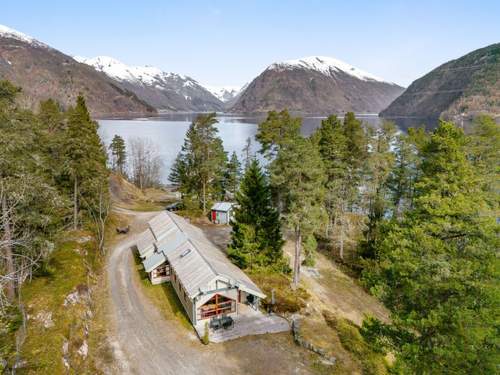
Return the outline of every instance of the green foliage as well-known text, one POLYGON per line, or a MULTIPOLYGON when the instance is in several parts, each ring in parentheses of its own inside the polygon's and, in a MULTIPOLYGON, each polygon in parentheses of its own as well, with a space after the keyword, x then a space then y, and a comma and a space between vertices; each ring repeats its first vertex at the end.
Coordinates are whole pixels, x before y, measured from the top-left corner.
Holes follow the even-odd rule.
POLYGON ((202 336, 202 342, 204 345, 208 345, 209 343, 209 327, 208 322, 205 322, 203 338, 202 336))
POLYGON ((305 257, 304 255, 304 260, 302 263, 303 265, 311 267, 315 265, 315 260, 314 255, 316 251, 318 245, 315 236, 312 234, 308 234, 304 239, 302 243, 302 244, 304 251, 305 257))
POLYGON ((366 267, 363 275, 365 283, 393 312, 393 324, 390 328, 372 324, 372 328, 395 348, 402 368, 411 373, 494 373, 498 359, 496 347, 498 322, 498 260, 496 254, 500 244, 494 213, 488 205, 480 171, 471 164, 466 151, 467 139, 461 130, 449 123, 442 122, 429 138, 419 146, 422 158, 418 179, 415 185, 414 207, 405 213, 400 222, 394 220, 385 224, 384 235, 375 243, 376 261, 366 267))
POLYGON ((241 177, 241 164, 235 152, 233 152, 229 161, 227 165, 224 177, 224 189, 227 195, 228 193, 231 200, 235 196, 238 189, 241 177))
POLYGON ((351 322, 345 319, 336 316, 328 312, 324 312, 323 314, 328 325, 335 329, 343 347, 357 358, 361 364, 363 370, 363 374, 381 375, 389 373, 386 362, 384 358, 384 353, 379 351, 377 347, 369 344, 362 335, 359 328, 351 322))
POLYGON ((122 175, 126 174, 125 173, 126 159, 127 154, 126 153, 126 147, 124 139, 118 135, 115 135, 112 140, 109 146, 111 153, 112 170, 122 175))
POLYGON ((276 156, 277 152, 285 145, 287 141, 293 139, 299 135, 302 121, 301 118, 293 118, 286 109, 280 112, 270 111, 266 120, 259 124, 256 139, 260 142, 262 149, 259 151, 268 158, 271 159, 276 156))
POLYGON ((236 195, 237 206, 234 211, 234 219, 232 223, 231 243, 228 249, 228 255, 240 268, 273 267, 280 271, 287 271, 288 268, 284 259, 282 249, 283 243, 278 212, 272 206, 271 194, 268 182, 261 169, 257 160, 253 160, 245 172, 239 190, 236 195))
POLYGON ((205 215, 211 201, 224 198, 224 175, 226 171, 227 160, 227 156, 223 148, 222 140, 217 135, 217 129, 215 125, 217 122, 215 113, 211 113, 206 115, 199 115, 190 126, 187 132, 182 148, 175 161, 170 176, 170 180, 179 185, 179 189, 183 195, 183 199, 186 206, 191 203, 198 202, 198 206, 205 215))

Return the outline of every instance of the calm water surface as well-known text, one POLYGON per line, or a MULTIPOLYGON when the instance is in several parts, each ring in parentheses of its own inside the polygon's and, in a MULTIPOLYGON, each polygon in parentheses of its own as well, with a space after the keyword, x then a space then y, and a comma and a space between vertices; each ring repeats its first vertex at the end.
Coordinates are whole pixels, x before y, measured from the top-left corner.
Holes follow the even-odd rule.
MULTIPOLYGON (((156 144, 164 165, 163 178, 167 183, 171 167, 184 141, 185 135, 191 122, 197 114, 172 114, 159 117, 121 120, 99 120, 99 134, 107 146, 116 133, 128 141, 135 137, 148 138, 156 144)), ((219 122, 216 126, 224 145, 224 149, 230 154, 235 151, 241 159, 242 151, 248 137, 252 138, 252 151, 257 152, 260 146, 254 138, 257 131, 257 126, 264 118, 259 116, 253 117, 219 114, 217 118, 219 122)), ((320 124, 324 116, 303 118, 302 133, 308 137, 320 124)), ((377 126, 380 120, 376 115, 358 115, 361 120, 377 126)))

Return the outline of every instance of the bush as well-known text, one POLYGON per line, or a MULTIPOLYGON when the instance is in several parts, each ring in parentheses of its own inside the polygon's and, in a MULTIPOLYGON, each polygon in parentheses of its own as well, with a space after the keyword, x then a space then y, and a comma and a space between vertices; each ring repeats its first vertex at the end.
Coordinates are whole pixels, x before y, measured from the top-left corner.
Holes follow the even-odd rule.
POLYGON ((208 322, 205 322, 204 333, 204 334, 201 340, 203 344, 208 345, 209 343, 209 327, 208 322))
POLYGON ((373 350, 367 343, 362 336, 358 327, 351 322, 343 318, 341 318, 328 311, 323 311, 323 315, 325 320, 330 327, 336 330, 343 347, 357 358, 361 364, 363 369, 363 374, 381 375, 388 374, 388 369, 382 353, 373 350))

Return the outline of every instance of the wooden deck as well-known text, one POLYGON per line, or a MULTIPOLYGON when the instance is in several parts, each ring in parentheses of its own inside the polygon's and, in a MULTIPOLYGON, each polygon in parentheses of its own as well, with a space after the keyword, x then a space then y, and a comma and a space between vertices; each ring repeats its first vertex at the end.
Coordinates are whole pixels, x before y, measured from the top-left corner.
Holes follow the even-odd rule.
MULTIPOLYGON (((287 320, 276 315, 267 315, 261 312, 253 309, 247 305, 239 304, 238 307, 239 311, 238 315, 234 318, 234 327, 230 329, 224 329, 222 328, 214 331, 210 328, 209 335, 209 342, 218 343, 239 338, 244 336, 283 332, 290 330, 290 326, 287 320)), ((203 336, 205 328, 205 321, 203 321, 194 326, 200 339, 203 336)))

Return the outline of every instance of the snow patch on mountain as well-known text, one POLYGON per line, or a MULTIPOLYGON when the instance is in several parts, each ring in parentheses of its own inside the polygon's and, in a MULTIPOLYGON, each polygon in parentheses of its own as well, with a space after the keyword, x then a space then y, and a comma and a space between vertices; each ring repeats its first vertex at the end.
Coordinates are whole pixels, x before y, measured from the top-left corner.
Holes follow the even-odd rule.
POLYGON ((226 102, 232 99, 238 95, 242 90, 242 88, 238 86, 216 86, 204 85, 204 87, 216 97, 223 102, 226 102))
POLYGON ((305 58, 274 63, 267 68, 271 70, 280 70, 303 69, 317 71, 328 76, 333 76, 338 72, 343 72, 361 80, 368 81, 375 81, 386 82, 386 81, 378 77, 353 66, 335 58, 322 56, 313 56, 305 58))
POLYGON ((0 24, 0 37, 10 38, 22 41, 30 44, 36 46, 40 47, 49 48, 47 45, 35 39, 34 38, 23 33, 8 27, 0 24))
POLYGON ((102 72, 111 77, 120 81, 126 81, 136 83, 142 83, 151 86, 160 81, 168 79, 176 79, 184 81, 184 85, 191 85, 197 82, 188 77, 173 73, 164 72, 158 68, 150 66, 129 66, 114 58, 106 56, 99 56, 92 58, 86 58, 79 56, 72 57, 79 62, 92 66, 97 70, 102 72))

